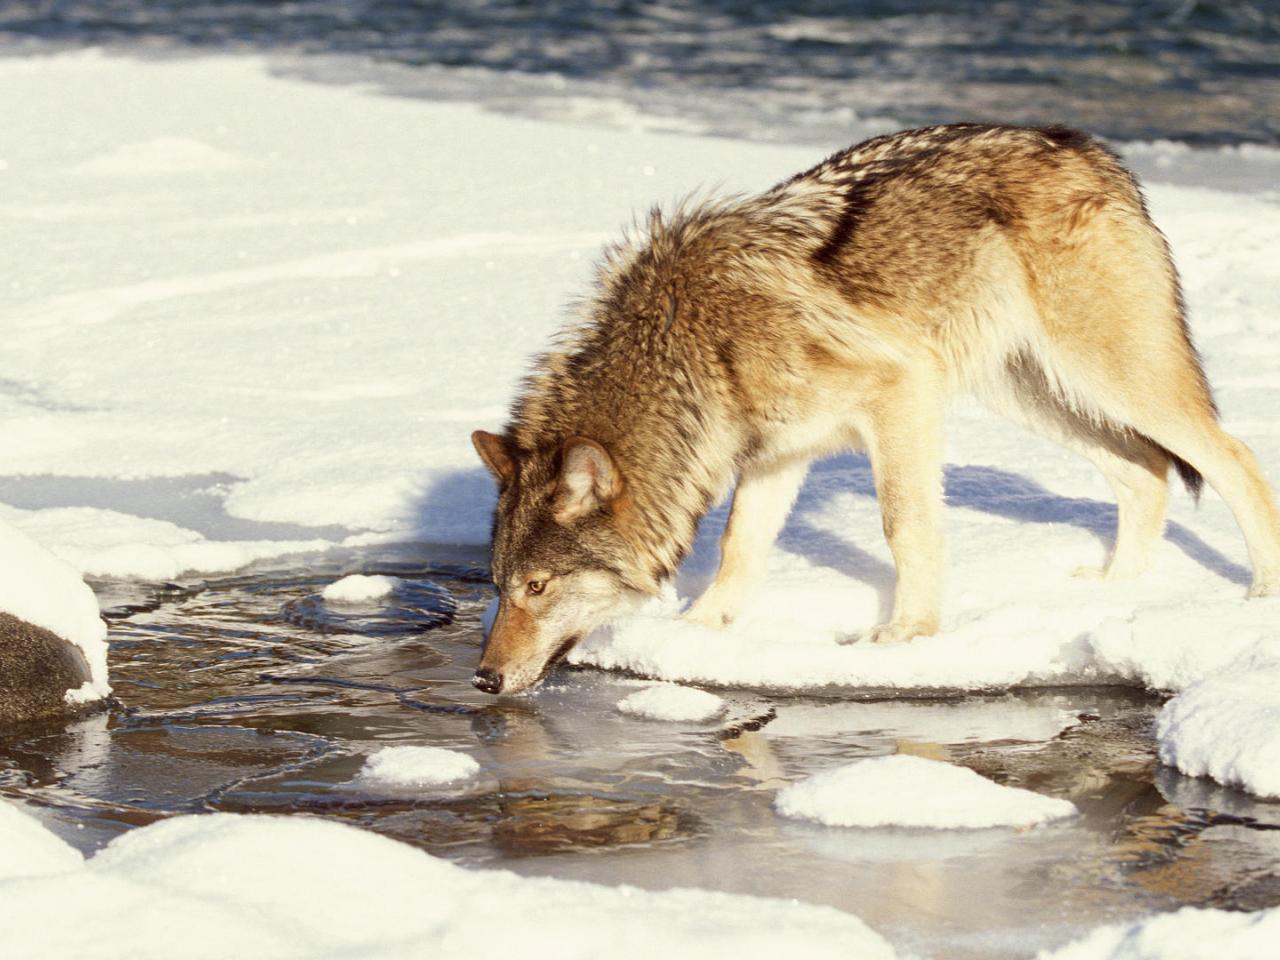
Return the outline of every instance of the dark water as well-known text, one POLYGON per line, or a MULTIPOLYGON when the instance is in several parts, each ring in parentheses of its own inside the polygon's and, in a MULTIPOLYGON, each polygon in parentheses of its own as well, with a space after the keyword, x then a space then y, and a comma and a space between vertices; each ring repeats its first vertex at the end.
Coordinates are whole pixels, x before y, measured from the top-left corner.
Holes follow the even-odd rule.
POLYGON ((0 736, 0 795, 20 799, 73 844, 89 852, 123 831, 173 815, 213 811, 321 816, 372 829, 465 864, 642 887, 699 886, 831 904, 859 915, 900 946, 928 957, 1020 957, 1074 937, 1095 924, 1190 904, 1251 909, 1280 904, 1280 808, 1158 767, 1150 732, 1158 700, 1116 688, 1025 691, 1003 696, 907 701, 782 696, 755 690, 725 690, 729 713, 709 723, 657 723, 623 715, 615 707, 638 681, 593 671, 560 669, 537 695, 493 700, 469 686, 480 645, 479 619, 491 593, 480 556, 405 548, 337 560, 330 554, 221 579, 156 585, 101 582, 94 584, 110 622, 112 679, 119 702, 111 711, 71 725, 29 728, 0 736), (834 765, 894 751, 951 759, 998 781, 1073 800, 1082 813, 1078 819, 1031 831, 846 830, 784 820, 771 807, 779 786, 834 765), (439 746, 468 753, 482 766, 479 776, 450 787, 410 789, 372 786, 357 777, 368 755, 390 744, 439 746), (404 585, 387 600, 354 606, 325 603, 319 591, 337 576, 356 571, 401 576, 404 585))
POLYGON ((713 132, 792 141, 842 142, 859 118, 886 118, 884 126, 978 119, 1025 123, 1066 122, 1121 140, 1169 138, 1199 143, 1280 142, 1280 6, 1273 0, 877 0, 842 3, 820 0, 772 4, 740 0, 652 3, 619 0, 534 3, 499 0, 448 3, 429 0, 298 0, 287 3, 208 0, 34 0, 0 3, 0 46, 23 51, 104 44, 145 51, 229 49, 307 55, 300 70, 345 79, 374 79, 399 92, 483 100, 506 109, 562 114, 579 115, 583 96, 683 119, 713 132), (354 54, 364 66, 323 61, 354 54))

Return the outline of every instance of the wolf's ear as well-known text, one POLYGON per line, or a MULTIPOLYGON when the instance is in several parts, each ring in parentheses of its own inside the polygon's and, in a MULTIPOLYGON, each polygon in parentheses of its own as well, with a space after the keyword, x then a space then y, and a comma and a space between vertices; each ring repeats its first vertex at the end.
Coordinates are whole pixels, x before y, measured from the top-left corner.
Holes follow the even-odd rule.
POLYGON ((622 477, 612 457, 604 447, 595 441, 574 436, 565 442, 562 452, 562 461, 553 508, 556 521, 565 524, 591 513, 615 498, 622 492, 623 482, 622 477))
POLYGON ((500 485, 505 485, 515 473, 515 463, 508 441, 504 437, 476 429, 471 435, 472 442, 478 454, 500 485))

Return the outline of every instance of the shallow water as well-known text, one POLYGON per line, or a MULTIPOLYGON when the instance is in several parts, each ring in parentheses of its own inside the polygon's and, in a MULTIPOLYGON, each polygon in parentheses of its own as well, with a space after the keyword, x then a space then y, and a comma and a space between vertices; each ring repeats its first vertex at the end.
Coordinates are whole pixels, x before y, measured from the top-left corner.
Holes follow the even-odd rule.
POLYGON ((346 79, 377 79, 402 92, 488 101, 510 110, 576 117, 632 111, 670 115, 676 126, 791 142, 842 143, 856 118, 888 117, 903 125, 969 120, 1033 123, 1065 122, 1123 140, 1167 138, 1203 143, 1280 142, 1280 12, 1265 0, 1000 0, 875 0, 855 4, 816 0, 771 4, 742 0, 636 3, 631 0, 573 0, 536 4, 499 0, 452 3, 435 0, 299 0, 286 4, 256 0, 63 0, 57 3, 0 4, 0 46, 18 50, 106 45, 137 52, 232 50, 304 55, 311 60, 333 54, 408 68, 400 74, 363 72, 349 64, 317 68, 321 74, 347 73, 346 79))
POLYGON ((1251 909, 1280 903, 1280 808, 1157 767, 1149 730, 1158 700, 1113 688, 1046 690, 948 700, 865 700, 855 691, 824 699, 729 689, 727 716, 708 723, 659 723, 622 715, 614 707, 640 680, 562 667, 536 695, 494 700, 468 684, 480 647, 479 617, 491 594, 480 556, 398 549, 337 560, 330 556, 221 579, 157 585, 95 583, 111 627, 114 709, 69 727, 34 727, 0 739, 0 794, 24 799, 63 837, 88 852, 125 830, 176 814, 217 810, 323 816, 367 827, 464 864, 646 887, 698 886, 827 903, 858 914, 900 946, 933 957, 1022 957, 1104 921, 1191 904, 1251 909), (1074 821, 1032 831, 847 830, 782 820, 771 809, 779 785, 833 765, 896 750, 955 760, 998 780, 1074 800, 1083 814, 1074 821), (432 745, 465 751, 481 762, 481 775, 464 784, 431 790, 380 789, 356 781, 366 756, 387 744, 432 745), (391 574, 406 581, 389 599, 356 607, 328 605, 318 596, 325 583, 350 572, 391 574))

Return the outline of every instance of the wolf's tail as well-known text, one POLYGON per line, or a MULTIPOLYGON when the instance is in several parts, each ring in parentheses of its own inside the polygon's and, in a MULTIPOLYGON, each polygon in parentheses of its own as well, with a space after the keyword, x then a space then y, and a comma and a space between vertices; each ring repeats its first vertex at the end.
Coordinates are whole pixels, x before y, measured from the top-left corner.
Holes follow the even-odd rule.
POLYGON ((1203 487, 1204 480, 1202 474, 1187 461, 1173 454, 1166 448, 1162 448, 1170 458, 1175 469, 1189 494, 1198 503, 1203 487))

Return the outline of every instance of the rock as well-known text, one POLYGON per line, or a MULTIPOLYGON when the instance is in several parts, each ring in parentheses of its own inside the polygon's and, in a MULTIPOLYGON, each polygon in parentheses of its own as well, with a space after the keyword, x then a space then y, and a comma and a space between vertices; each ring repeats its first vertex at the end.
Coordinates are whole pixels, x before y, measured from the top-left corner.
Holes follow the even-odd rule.
POLYGON ((90 668, 81 651, 74 645, 51 631, 34 625, 7 613, 0 612, 0 730, 27 721, 47 719, 83 712, 83 706, 66 703, 66 694, 90 679, 90 668))

